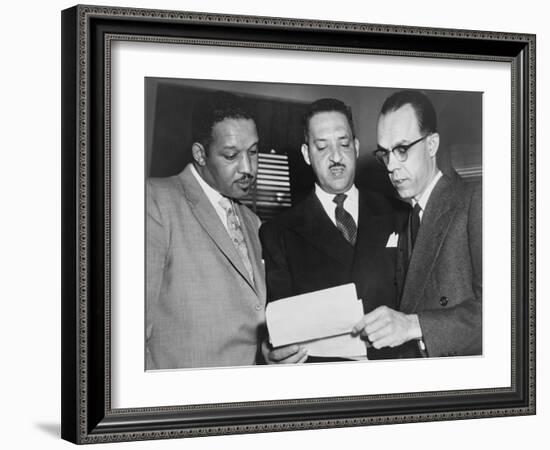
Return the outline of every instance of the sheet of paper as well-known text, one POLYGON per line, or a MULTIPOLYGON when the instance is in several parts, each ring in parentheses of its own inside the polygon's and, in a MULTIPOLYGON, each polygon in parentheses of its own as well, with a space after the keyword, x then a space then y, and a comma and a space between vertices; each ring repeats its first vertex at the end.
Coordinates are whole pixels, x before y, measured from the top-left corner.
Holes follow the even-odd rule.
POLYGON ((322 357, 339 357, 353 359, 366 359, 366 343, 358 336, 353 336, 349 333, 346 334, 318 339, 299 343, 299 344, 307 349, 308 355, 322 357))
POLYGON ((278 300, 268 304, 266 311, 266 319, 271 342, 274 347, 298 343, 302 344, 308 348, 309 355, 324 356, 356 357, 366 355, 366 345, 359 337, 352 337, 350 333, 353 325, 359 321, 363 315, 363 309, 362 302, 357 299, 355 284, 344 285, 278 300))

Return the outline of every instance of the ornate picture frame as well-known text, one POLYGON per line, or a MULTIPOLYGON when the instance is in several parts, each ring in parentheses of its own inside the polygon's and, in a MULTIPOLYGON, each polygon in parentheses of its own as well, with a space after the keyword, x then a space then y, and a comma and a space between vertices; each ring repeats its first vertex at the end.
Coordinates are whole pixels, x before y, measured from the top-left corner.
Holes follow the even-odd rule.
POLYGON ((425 28, 385 25, 119 8, 80 5, 62 11, 62 437, 77 444, 339 427, 535 414, 535 36, 528 34, 425 28), (459 62, 474 61, 506 63, 510 66, 511 132, 511 172, 501 176, 511 178, 511 207, 510 214, 511 238, 510 385, 484 388, 289 398, 231 402, 178 404, 176 398, 171 406, 114 407, 112 341, 117 325, 112 319, 114 297, 111 278, 113 237, 111 227, 112 204, 111 185, 116 174, 112 169, 112 141, 111 102, 114 94, 111 76, 113 45, 117 42, 136 42, 157 44, 209 46, 303 52, 305 58, 309 52, 356 55, 426 58, 459 62))

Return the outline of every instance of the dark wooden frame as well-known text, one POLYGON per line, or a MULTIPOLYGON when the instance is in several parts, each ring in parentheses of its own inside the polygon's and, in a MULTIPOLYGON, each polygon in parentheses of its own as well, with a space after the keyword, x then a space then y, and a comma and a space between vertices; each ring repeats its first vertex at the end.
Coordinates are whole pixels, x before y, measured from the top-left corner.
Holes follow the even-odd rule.
POLYGON ((75 6, 62 13, 62 437, 76 443, 88 443, 320 428, 535 414, 535 35, 366 24, 89 6, 75 6), (185 42, 218 45, 444 58, 510 62, 512 69, 512 193, 512 339, 511 343, 512 361, 511 386, 505 388, 385 395, 342 397, 206 405, 191 405, 166 408, 111 409, 110 393, 110 43, 114 40, 185 42))

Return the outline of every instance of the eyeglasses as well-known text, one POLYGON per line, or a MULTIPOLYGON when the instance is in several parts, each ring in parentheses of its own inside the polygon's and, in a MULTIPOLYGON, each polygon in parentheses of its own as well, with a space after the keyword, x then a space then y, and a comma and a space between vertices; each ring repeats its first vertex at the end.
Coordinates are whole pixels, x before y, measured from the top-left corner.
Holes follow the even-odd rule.
POLYGON ((407 159, 409 149, 429 136, 431 134, 427 134, 412 142, 413 143, 399 145, 390 150, 387 150, 379 146, 373 153, 379 161, 388 166, 389 160, 389 156, 392 152, 394 156, 399 162, 405 162, 407 159))

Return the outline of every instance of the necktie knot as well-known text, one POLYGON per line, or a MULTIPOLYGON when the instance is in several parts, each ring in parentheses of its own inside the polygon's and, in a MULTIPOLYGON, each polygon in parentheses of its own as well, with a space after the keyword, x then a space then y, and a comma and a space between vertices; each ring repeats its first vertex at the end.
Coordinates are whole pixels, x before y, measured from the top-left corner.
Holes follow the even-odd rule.
POLYGON ((220 206, 223 208, 226 213, 227 213, 230 211, 232 211, 232 206, 231 201, 230 199, 226 197, 222 197, 219 201, 220 206))
POLYGON ((347 197, 347 195, 342 193, 335 195, 334 199, 333 197, 333 202, 339 207, 343 207, 343 205, 347 197))
POLYGON ((413 213, 418 216, 419 216, 421 211, 422 211, 422 208, 419 203, 416 203, 413 208, 413 213))

